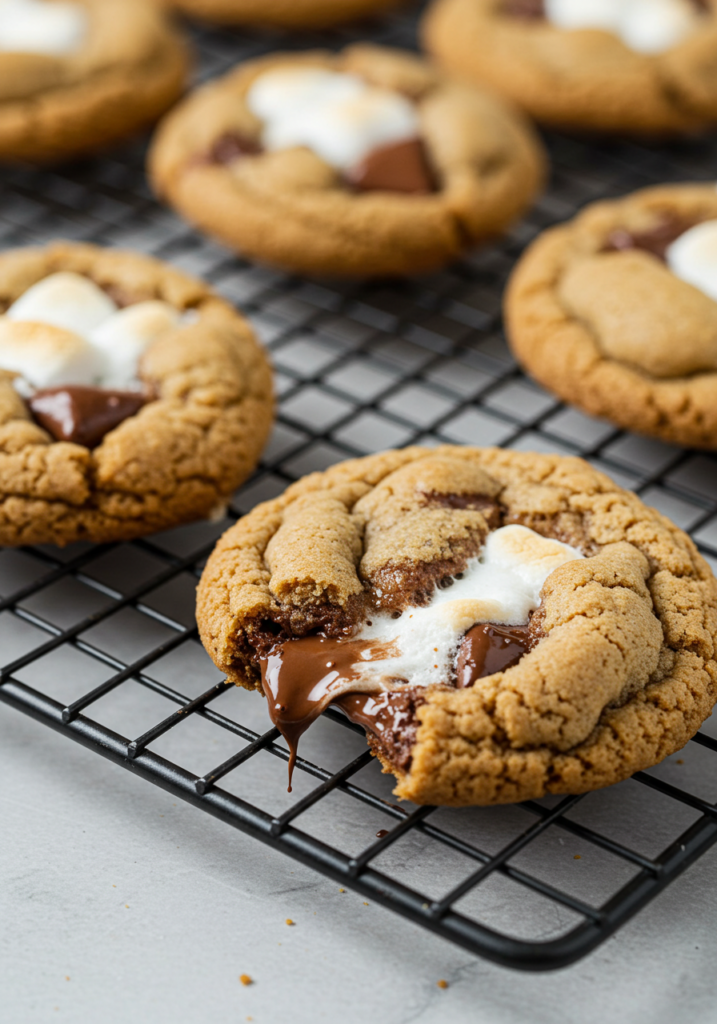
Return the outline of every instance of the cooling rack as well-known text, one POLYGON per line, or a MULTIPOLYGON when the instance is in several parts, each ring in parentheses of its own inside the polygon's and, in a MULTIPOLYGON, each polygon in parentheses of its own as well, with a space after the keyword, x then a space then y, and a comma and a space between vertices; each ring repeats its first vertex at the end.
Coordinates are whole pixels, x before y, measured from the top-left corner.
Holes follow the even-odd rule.
MULTIPOLYGON (((0 245, 7 247, 61 237, 140 249, 205 278, 249 314, 275 362, 282 413, 257 475, 236 495, 225 522, 199 524, 124 545, 0 549, 0 700, 255 838, 481 956, 515 968, 541 970, 568 965, 601 943, 717 841, 717 731, 710 721, 681 754, 607 791, 504 808, 451 810, 397 804, 357 730, 330 710, 303 741, 292 795, 286 794, 286 746, 268 721, 262 699, 227 686, 200 649, 193 615, 194 585, 212 545, 230 521, 298 477, 348 457, 412 443, 460 442, 582 455, 690 531, 713 566, 717 552, 717 465, 714 458, 620 432, 569 409, 524 377, 513 363, 500 331, 500 300, 506 276, 525 245, 545 226, 573 215, 587 201, 663 181, 714 178, 717 141, 696 141, 661 147, 548 138, 554 169, 551 187, 528 217, 499 244, 479 250, 445 272, 397 284, 308 281, 251 265, 201 237, 154 201, 144 179, 142 143, 61 171, 3 170, 0 200, 0 245)), ((271 49, 321 44, 338 47, 360 36, 391 45, 415 46, 415 15, 404 14, 355 30, 309 39, 195 30, 200 80, 222 73, 235 62, 271 49)))

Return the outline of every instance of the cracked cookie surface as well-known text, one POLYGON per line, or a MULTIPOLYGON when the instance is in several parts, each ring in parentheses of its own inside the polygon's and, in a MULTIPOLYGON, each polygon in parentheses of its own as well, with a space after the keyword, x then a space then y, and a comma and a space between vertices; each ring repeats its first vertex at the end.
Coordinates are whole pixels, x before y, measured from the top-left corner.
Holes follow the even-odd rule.
MULTIPOLYGON (((13 384, 18 374, 0 369, 0 543, 8 545, 118 540, 139 536, 207 516, 222 507, 255 466, 273 420, 272 378, 267 359, 247 322, 233 308, 201 282, 147 256, 79 244, 59 243, 43 248, 10 251, 0 255, 0 312, 4 312, 38 282, 62 273, 88 279, 125 311, 135 304, 165 303, 188 316, 159 334, 140 358, 139 377, 150 399, 102 437, 97 447, 56 440, 31 417, 30 409, 13 384)), ((38 329, 45 325, 19 323, 14 327, 38 329)))
POLYGON ((621 427, 681 444, 709 448, 717 447, 717 298, 706 293, 713 274, 710 250, 701 244, 687 268, 678 250, 700 225, 710 231, 717 225, 717 192, 712 184, 681 184, 647 189, 618 199, 591 204, 572 221, 543 233, 529 248, 514 271, 507 290, 505 306, 509 341, 515 354, 531 375, 566 401, 593 415, 603 416, 621 427))
POLYGON ((0 56, 0 160, 46 162, 71 158, 97 149, 141 129, 156 120, 181 96, 189 70, 189 53, 183 40, 156 5, 142 0, 72 0, 87 22, 78 44, 65 52, 53 52, 52 40, 46 52, 13 52, 6 46, 0 56))
POLYGON ((717 8, 713 0, 701 0, 694 6, 700 15, 697 29, 662 52, 637 52, 615 33, 591 29, 565 30, 545 19, 541 0, 436 0, 425 16, 422 30, 425 47, 445 69, 467 81, 487 86, 512 100, 539 122, 555 128, 653 136, 673 135, 707 128, 717 123, 717 8))
MULTIPOLYGON (((298 481, 276 500, 261 504, 225 533, 209 560, 198 589, 198 621, 203 642, 217 666, 239 685, 266 690, 270 673, 289 665, 297 681, 320 665, 336 670, 326 698, 367 728, 372 749, 397 780, 396 795, 415 802, 460 805, 512 802, 554 793, 578 793, 617 782, 684 746, 717 701, 717 583, 690 539, 667 519, 578 458, 447 446, 435 449, 410 448, 343 463, 298 481), (530 618, 531 637, 504 662, 506 667, 461 678, 456 670, 456 645, 447 668, 425 685, 420 664, 411 677, 396 678, 390 663, 396 645, 364 650, 376 622, 404 624, 419 613, 433 630, 432 610, 452 609, 452 629, 470 631, 471 616, 486 617, 484 590, 475 601, 451 600, 451 592, 464 592, 473 571, 489 571, 489 548, 500 540, 499 561, 533 585, 544 579, 530 618), (548 558, 537 578, 525 569, 530 552, 534 564, 548 558), (377 659, 389 669, 376 675, 377 659)), ((522 614, 510 610, 515 588, 509 589, 501 620, 515 623, 522 614)))
POLYGON ((333 55, 318 50, 297 55, 279 54, 245 63, 224 78, 198 90, 167 117, 158 130, 149 158, 150 175, 157 192, 198 227, 252 258, 299 272, 345 276, 396 275, 432 270, 457 257, 469 245, 498 234, 526 208, 543 183, 545 161, 541 145, 524 119, 485 93, 450 82, 411 54, 360 44, 333 55), (387 93, 413 108, 423 153, 435 185, 423 194, 407 194, 386 188, 358 191, 327 160, 303 143, 262 150, 263 123, 249 107, 248 96, 258 79, 272 72, 302 70, 337 73, 387 93))

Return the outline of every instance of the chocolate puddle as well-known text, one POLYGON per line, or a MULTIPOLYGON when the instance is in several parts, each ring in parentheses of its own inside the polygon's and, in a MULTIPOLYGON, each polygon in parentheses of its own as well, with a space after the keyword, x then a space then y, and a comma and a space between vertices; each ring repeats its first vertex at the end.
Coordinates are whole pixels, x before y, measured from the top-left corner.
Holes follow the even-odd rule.
POLYGON ((648 252, 665 262, 667 250, 672 243, 684 233, 695 225, 695 221, 690 221, 672 214, 665 214, 652 228, 638 232, 631 232, 624 228, 618 228, 612 231, 603 250, 607 252, 638 250, 648 252))
POLYGON ((76 443, 91 449, 101 442, 104 436, 126 419, 136 414, 147 401, 147 397, 139 392, 112 390, 79 385, 50 388, 37 391, 27 402, 35 420, 57 440, 76 443))
MULTIPOLYGON (((368 732, 372 746, 379 746, 390 762, 402 770, 409 767, 418 724, 416 710, 425 700, 420 690, 410 686, 375 693, 355 692, 332 694, 359 677, 354 665, 385 658, 392 653, 389 645, 361 640, 345 640, 319 636, 310 636, 286 641, 275 646, 266 658, 260 660, 263 690, 267 698, 270 717, 289 745, 289 793, 301 736, 331 703, 368 732)), ((458 653, 456 687, 469 687, 478 679, 506 669, 517 663, 523 655, 533 648, 539 639, 529 626, 502 626, 483 623, 475 626, 465 635, 458 653)))

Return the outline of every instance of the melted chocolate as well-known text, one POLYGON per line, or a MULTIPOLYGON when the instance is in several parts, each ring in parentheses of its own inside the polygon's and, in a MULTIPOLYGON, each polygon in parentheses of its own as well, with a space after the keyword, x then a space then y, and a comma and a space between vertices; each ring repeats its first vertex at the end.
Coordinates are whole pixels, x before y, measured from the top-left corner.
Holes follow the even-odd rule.
POLYGON ((388 191, 419 195, 424 195, 435 191, 435 182, 428 162, 424 143, 419 139, 410 140, 381 147, 374 150, 360 163, 346 174, 346 181, 358 191, 388 191))
POLYGON ((543 20, 545 16, 544 0, 504 0, 503 9, 503 13, 510 17, 526 20, 543 20))
POLYGON ((343 695, 334 701, 334 705, 344 712, 351 721, 362 726, 367 732, 372 749, 382 753, 391 764, 402 770, 409 770, 418 727, 417 708, 425 703, 425 698, 417 688, 406 688, 400 690, 388 691, 377 694, 356 693, 343 695))
POLYGON ((39 390, 27 401, 35 421, 59 441, 68 441, 92 448, 99 444, 106 434, 126 419, 136 414, 148 399, 142 393, 110 390, 86 386, 66 386, 39 390))
POLYGON ((237 132, 226 132, 213 142, 208 152, 197 158, 196 162, 202 164, 228 165, 244 157, 258 155, 263 152, 263 148, 258 140, 252 138, 237 132))
POLYGON ((459 649, 456 684, 459 689, 471 686, 479 679, 512 667, 529 651, 536 645, 537 638, 531 631, 530 625, 522 626, 504 626, 486 623, 482 623, 471 628, 467 633, 459 649))
POLYGON ((668 247, 686 231, 694 225, 694 221, 689 221, 672 214, 664 214, 661 218, 652 228, 638 232, 631 232, 624 228, 617 228, 609 235, 604 251, 623 251, 638 250, 647 252, 664 261, 668 247))

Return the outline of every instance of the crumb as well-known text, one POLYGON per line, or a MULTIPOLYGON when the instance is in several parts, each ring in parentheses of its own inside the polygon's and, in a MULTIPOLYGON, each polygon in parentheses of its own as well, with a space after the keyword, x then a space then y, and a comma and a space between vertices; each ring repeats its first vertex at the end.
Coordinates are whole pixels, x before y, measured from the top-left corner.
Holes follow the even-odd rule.
POLYGON ((242 985, 247 986, 253 983, 253 979, 247 974, 240 974, 239 979, 242 985))
POLYGON ((437 981, 437 986, 442 989, 446 989, 449 987, 447 981, 443 979, 441 979, 437 981))
POLYGON ((365 901, 364 901, 363 905, 368 906, 369 906, 369 903, 365 901))
POLYGON ((287 918, 285 922, 287 926, 293 926, 295 923, 292 919, 288 918, 287 918))
POLYGON ((339 891, 341 893, 345 893, 346 890, 344 888, 340 888, 339 891))
POLYGON ((683 765, 684 764, 684 760, 682 759, 677 759, 676 763, 679 765, 683 765))
POLYGON ((112 887, 116 888, 117 886, 114 884, 112 884, 112 887))
POLYGON ((576 854, 575 856, 574 854, 574 859, 581 859, 581 855, 580 854, 576 854))
POLYGON ((71 981, 70 976, 65 976, 65 980, 67 981, 71 981))
POLYGON ((125 908, 128 909, 129 909, 129 905, 125 904, 125 908))

